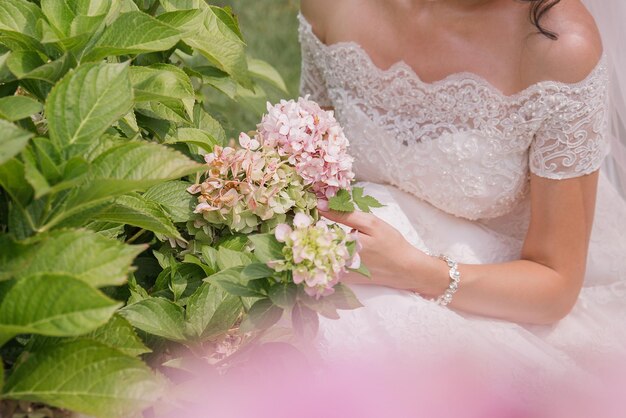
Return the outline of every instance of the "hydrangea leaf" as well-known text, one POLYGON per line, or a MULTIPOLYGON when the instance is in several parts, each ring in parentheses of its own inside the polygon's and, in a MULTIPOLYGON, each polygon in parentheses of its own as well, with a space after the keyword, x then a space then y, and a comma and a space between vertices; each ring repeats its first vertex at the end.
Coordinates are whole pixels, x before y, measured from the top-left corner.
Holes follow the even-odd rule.
POLYGON ((37 5, 31 2, 24 0, 4 0, 0 2, 0 33, 4 33, 12 37, 17 36, 16 39, 20 40, 26 37, 33 39, 38 39, 39 35, 37 31, 37 22, 45 17, 37 5))
MULTIPOLYGON (((0 119, 0 164, 3 164, 21 152, 26 146, 30 138, 34 137, 34 134, 24 130, 9 122, 0 119)), ((3 116, 0 113, 0 118, 3 116)))
POLYGON ((242 308, 242 304, 240 298, 229 294, 217 286, 210 285, 209 283, 204 283, 189 299, 186 310, 186 319, 189 329, 193 337, 210 338, 219 335, 229 330, 234 324, 241 312, 242 308))
POLYGON ((164 181, 177 179, 184 176, 204 169, 203 165, 197 163, 180 153, 162 145, 143 142, 127 142, 112 147, 100 155, 92 162, 88 180, 84 181, 82 186, 74 189, 63 210, 52 224, 57 223, 66 218, 75 216, 83 210, 96 202, 106 200, 119 195, 133 191, 145 190, 164 181))
POLYGON ((362 263, 361 263, 359 267, 355 269, 348 269, 351 271, 361 274, 366 277, 369 278, 371 278, 371 273, 367 267, 362 263))
POLYGON ((155 51, 162 51, 170 49, 181 39, 182 31, 140 11, 131 11, 120 15, 105 31, 92 50, 87 53, 83 59, 93 61, 112 55, 126 55, 137 54, 155 51))
POLYGON ((329 199, 329 208, 336 211, 345 212, 354 212, 355 208, 354 204, 352 203, 351 198, 350 192, 344 189, 340 189, 337 194, 329 199))
POLYGON ((126 224, 138 227, 170 237, 182 239, 182 237, 163 208, 157 203, 147 200, 142 196, 134 194, 118 197, 113 204, 105 209, 96 216, 96 220, 126 224))
POLYGON ((371 208, 379 208, 383 206, 378 200, 371 196, 364 195, 364 189, 361 187, 352 187, 352 197, 354 202, 362 212, 371 213, 371 208))
POLYGON ((184 341, 185 337, 183 332, 184 326, 184 313, 183 308, 166 299, 152 297, 127 306, 120 310, 120 314, 135 327, 150 334, 156 335, 174 341, 184 341))
MULTIPOLYGON (((132 93, 127 64, 101 64, 83 64, 74 71, 67 74, 51 91, 46 102, 46 113, 48 120, 51 139, 61 148, 74 144, 81 145, 86 145, 96 140, 116 121, 125 115, 131 108, 133 103, 132 93)), ((83 151, 81 147, 76 147, 76 151, 83 151)))
POLYGON ((250 281, 242 275, 243 267, 233 267, 219 272, 204 279, 204 281, 213 284, 215 284, 227 292, 233 295, 243 297, 262 297, 265 295, 249 285, 250 281))
POLYGON ((252 58, 248 58, 248 65, 249 71, 253 76, 257 78, 265 81, 269 83, 283 92, 288 93, 287 87, 281 75, 275 68, 265 61, 258 59, 252 58))
POLYGON ((37 351, 47 346, 61 343, 65 341, 74 340, 92 340, 118 350, 130 356, 137 356, 151 352, 138 337, 134 329, 129 322, 119 315, 115 313, 106 324, 89 333, 79 337, 48 337, 38 336, 29 342, 29 351, 37 351))
POLYGON ((337 309, 350 310, 359 308, 364 306, 359 302, 356 296, 351 289, 347 286, 340 283, 334 286, 335 292, 323 298, 326 302, 333 304, 337 309))
POLYGON ((135 246, 125 245, 119 241, 88 230, 62 230, 45 234, 38 243, 32 246, 29 256, 27 265, 15 272, 18 277, 44 273, 63 274, 69 275, 95 287, 119 285, 125 283, 135 257, 144 250, 144 246, 135 246))
POLYGON ((75 60, 71 54, 67 53, 55 60, 50 62, 44 62, 40 55, 32 51, 13 51, 7 60, 7 66, 14 75, 20 79, 38 80, 54 84, 66 74, 75 63, 75 60))
POLYGON ((265 264, 263 263, 252 263, 244 268, 242 272, 242 276, 249 280, 254 280, 263 278, 267 278, 271 277, 277 273, 265 264))
POLYGON ((307 340, 312 340, 317 335, 319 328, 319 318, 317 313, 301 303, 296 303, 293 307, 291 313, 292 326, 296 334, 297 335, 307 340))
POLYGON ((284 245, 276 240, 274 234, 258 234, 249 236, 249 240, 254 244, 254 254, 258 260, 264 263, 271 261, 280 260, 285 259, 282 252, 283 246, 284 245))
POLYGON ((23 119, 40 112, 44 107, 37 101, 28 97, 22 96, 10 96, 6 97, 0 98, 0 118, 10 121, 16 121, 23 119))
POLYGON ((231 75, 238 83, 247 88, 252 88, 253 85, 248 70, 245 49, 245 45, 236 32, 220 19, 213 8, 208 8, 205 14, 205 18, 202 26, 198 31, 187 36, 183 39, 187 44, 196 49, 220 69, 231 75))
POLYGON ((221 143, 219 140, 206 131, 194 128, 179 128, 174 135, 167 137, 165 143, 169 144, 180 143, 185 143, 194 145, 207 152, 213 152, 214 146, 221 143))
POLYGON ((15 368, 4 386, 4 397, 11 399, 39 402, 95 416, 134 416, 161 395, 164 387, 164 382, 156 377, 147 365, 137 358, 129 356, 118 350, 89 339, 77 339, 46 346, 30 354, 15 368))
POLYGON ((257 300, 250 308, 247 316, 242 323, 241 327, 244 331, 257 329, 261 330, 269 328, 280 320, 283 313, 283 309, 275 304, 268 298, 257 300))
POLYGON ((121 304, 105 296, 97 290, 80 280, 66 275, 45 274, 6 281, 0 283, 4 295, 0 303, 0 333, 17 335, 30 333, 54 336, 75 336, 89 332, 105 324, 121 304))
POLYGON ((293 307, 296 300, 297 294, 297 286, 293 283, 280 283, 275 285, 270 289, 269 296, 272 302, 281 308, 288 309, 293 307))
POLYGON ((228 269, 233 267, 244 266, 249 264, 254 260, 251 254, 233 250, 222 246, 218 249, 217 258, 217 264, 220 269, 228 269))
POLYGON ((157 101, 171 99, 192 99, 196 96, 194 90, 188 75, 181 69, 175 66, 167 64, 156 64, 149 66, 134 66, 130 67, 130 76, 135 94, 134 95, 135 101, 157 101))
POLYGON ((172 181, 163 183, 153 186, 142 195, 145 200, 157 203, 169 214, 173 222, 185 222, 190 219, 193 212, 193 205, 194 197, 187 192, 190 183, 179 181, 172 181))

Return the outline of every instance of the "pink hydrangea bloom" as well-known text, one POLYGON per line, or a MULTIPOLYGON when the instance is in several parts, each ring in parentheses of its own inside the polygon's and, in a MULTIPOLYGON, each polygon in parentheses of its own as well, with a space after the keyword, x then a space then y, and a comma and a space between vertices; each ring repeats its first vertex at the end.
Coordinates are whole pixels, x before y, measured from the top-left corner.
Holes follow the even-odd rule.
POLYGON ((276 105, 267 107, 268 112, 258 126, 258 135, 264 147, 277 147, 279 155, 287 157, 288 161, 295 166, 298 173, 320 198, 329 198, 335 195, 339 189, 349 189, 354 176, 352 169, 353 158, 347 152, 349 143, 332 112, 321 109, 317 103, 308 100, 308 96, 297 101, 291 100, 287 101, 283 100, 276 105))
POLYGON ((350 243, 356 240, 356 235, 347 233, 337 225, 330 225, 324 221, 319 221, 314 224, 312 219, 304 213, 297 213, 293 222, 294 228, 286 224, 281 224, 277 226, 274 233, 277 240, 286 244, 283 252, 285 260, 270 262, 269 266, 277 271, 291 270, 294 284, 304 284, 305 292, 316 299, 333 293, 335 285, 339 282, 339 278, 350 268, 355 269, 360 266, 360 259, 356 250, 352 254, 348 247, 350 243))

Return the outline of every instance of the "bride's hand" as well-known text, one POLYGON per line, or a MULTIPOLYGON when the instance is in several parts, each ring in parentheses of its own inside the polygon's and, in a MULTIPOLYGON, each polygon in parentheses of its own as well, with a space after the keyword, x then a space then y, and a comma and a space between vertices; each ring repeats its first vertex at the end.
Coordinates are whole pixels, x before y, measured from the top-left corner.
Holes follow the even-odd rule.
POLYGON ((421 288, 420 278, 424 278, 433 267, 433 258, 411 245, 402 235, 399 231, 373 214, 361 212, 344 213, 330 210, 325 212, 318 207, 321 215, 330 220, 358 230, 358 240, 362 247, 360 254, 362 262, 370 271, 372 275, 371 279, 359 274, 351 273, 341 281, 352 283, 377 284, 402 289, 417 290, 421 288))

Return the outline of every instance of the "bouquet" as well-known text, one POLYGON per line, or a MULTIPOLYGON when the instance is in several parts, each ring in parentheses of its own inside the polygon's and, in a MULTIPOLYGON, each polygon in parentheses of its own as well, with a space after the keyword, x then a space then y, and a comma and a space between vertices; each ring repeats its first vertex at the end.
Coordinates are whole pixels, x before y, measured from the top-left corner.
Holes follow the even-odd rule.
POLYGON ((294 326, 299 317, 312 317, 311 310, 335 318, 337 309, 350 309, 360 306, 353 294, 339 283, 342 275, 352 270, 368 274, 360 262, 355 233, 319 218, 317 210, 318 200, 327 200, 331 209, 351 211, 357 206, 365 212, 380 205, 374 198, 363 195, 363 189, 351 186, 355 176, 352 170, 353 159, 348 152, 349 143, 332 112, 321 109, 318 104, 305 97, 269 106, 255 132, 239 134, 239 148, 217 146, 205 158, 207 169, 202 179, 187 190, 198 197, 194 212, 197 216, 191 227, 196 235, 225 238, 244 235, 250 244, 251 257, 238 265, 233 265, 206 279, 222 286, 231 293, 259 298, 249 310, 250 319, 254 323, 256 310, 263 315, 254 326, 265 327, 277 321, 284 309, 291 309, 294 326))

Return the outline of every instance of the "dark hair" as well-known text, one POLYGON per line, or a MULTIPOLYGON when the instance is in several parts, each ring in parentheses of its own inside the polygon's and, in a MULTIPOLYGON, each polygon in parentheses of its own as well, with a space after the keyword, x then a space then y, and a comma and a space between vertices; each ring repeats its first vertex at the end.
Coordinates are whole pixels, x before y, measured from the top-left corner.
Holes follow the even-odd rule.
POLYGON ((558 4, 561 0, 521 0, 525 2, 531 3, 530 10, 530 19, 533 25, 535 25, 540 33, 553 40, 556 40, 558 37, 556 33, 547 29, 541 25, 541 20, 548 11, 558 4))

